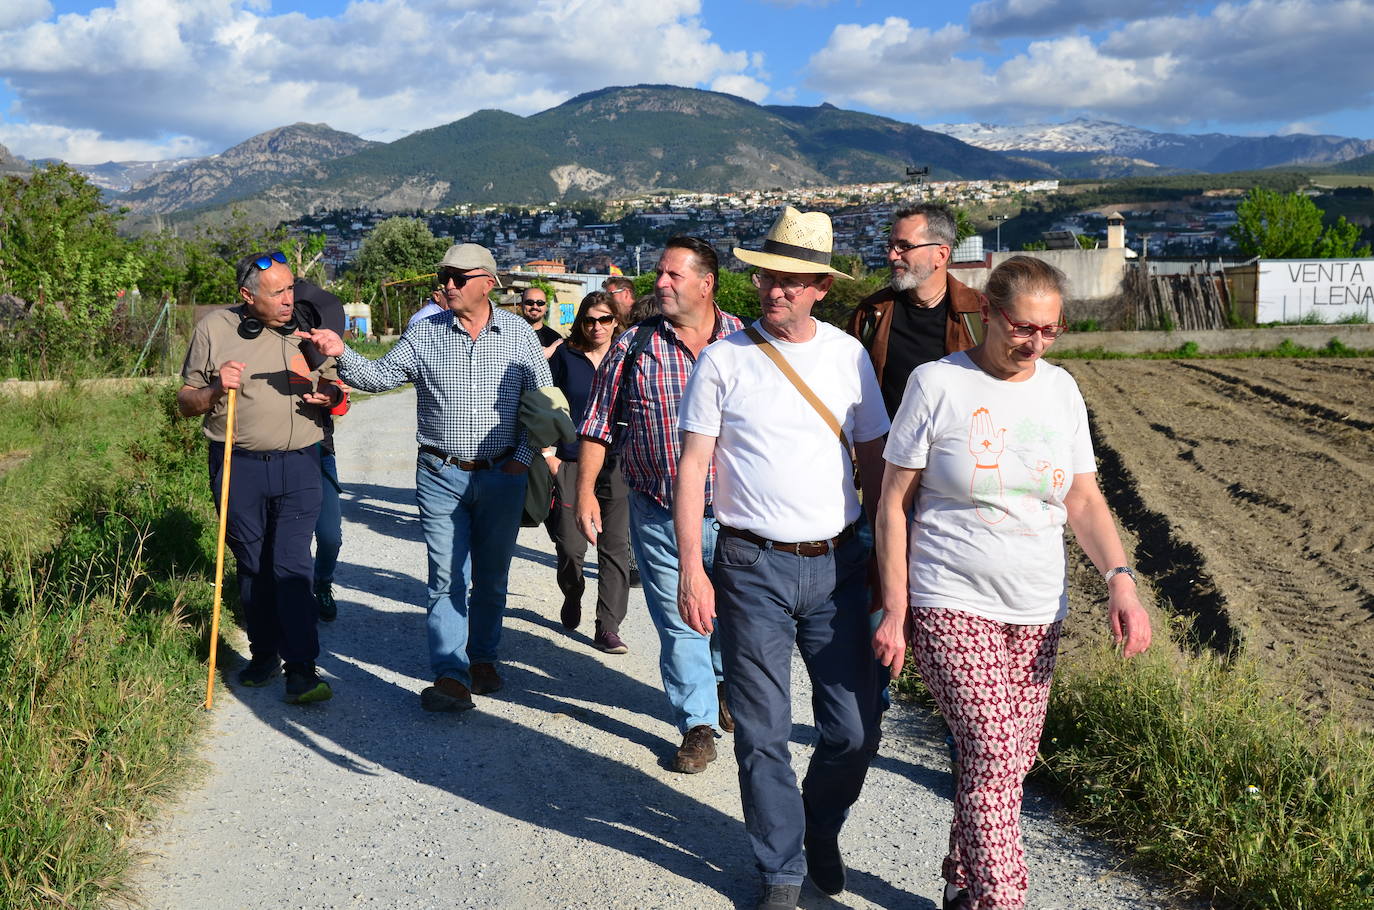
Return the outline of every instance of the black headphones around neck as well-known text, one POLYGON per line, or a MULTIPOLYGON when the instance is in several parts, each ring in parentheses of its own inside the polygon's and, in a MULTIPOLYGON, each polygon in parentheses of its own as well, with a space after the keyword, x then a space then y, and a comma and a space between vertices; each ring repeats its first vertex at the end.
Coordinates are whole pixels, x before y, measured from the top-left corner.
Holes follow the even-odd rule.
MULTIPOLYGON (((321 320, 316 308, 307 301, 297 301, 293 309, 292 317, 284 325, 272 327, 273 331, 285 337, 289 337, 297 331, 310 331, 320 326, 321 320)), ((245 306, 241 309, 238 333, 244 339, 250 340, 258 338, 267 326, 258 318, 250 314, 245 306)))

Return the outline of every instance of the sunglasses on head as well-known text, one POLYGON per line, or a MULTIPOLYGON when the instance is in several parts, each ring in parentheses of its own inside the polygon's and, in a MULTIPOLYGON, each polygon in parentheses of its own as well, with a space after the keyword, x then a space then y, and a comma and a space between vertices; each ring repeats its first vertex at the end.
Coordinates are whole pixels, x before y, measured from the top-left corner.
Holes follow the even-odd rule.
POLYGON ((613 314, 607 314, 600 316, 586 315, 582 317, 582 324, 589 326, 594 325, 609 326, 615 322, 616 318, 613 314))
POLYGON ((273 262, 284 264, 289 264, 286 256, 280 251, 275 251, 255 259, 253 264, 260 270, 266 270, 270 268, 273 262))

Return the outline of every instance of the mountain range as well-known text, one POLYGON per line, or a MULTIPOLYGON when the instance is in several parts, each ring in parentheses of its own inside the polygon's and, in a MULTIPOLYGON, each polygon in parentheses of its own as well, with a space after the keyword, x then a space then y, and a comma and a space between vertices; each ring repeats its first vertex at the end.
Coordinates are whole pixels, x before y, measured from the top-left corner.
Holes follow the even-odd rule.
POLYGON ((944 133, 981 148, 1024 160, 1040 161, 1067 176, 1129 176, 1191 172, 1219 173, 1287 166, 1318 166, 1344 162, 1374 152, 1374 141, 1335 136, 1299 134, 1280 136, 1248 137, 1216 133, 1196 134, 1159 133, 1107 121, 1079 118, 1066 123, 1005 126, 984 123, 964 124, 930 124, 926 129, 944 133), (1093 166, 1110 170, 1134 169, 1134 173, 1092 173, 1093 166))
MULTIPOLYGON (((900 180, 909 165, 929 167, 929 179, 1099 178, 1357 162, 1374 152, 1374 140, 1308 135, 1254 137, 1157 133, 1111 122, 1081 119, 1065 123, 1008 127, 985 124, 936 124, 925 127, 823 104, 816 107, 761 105, 728 94, 669 86, 641 85, 591 91, 528 118, 490 109, 387 143, 371 142, 321 124, 299 123, 267 131, 217 155, 174 163, 124 162, 77 166, 121 204, 139 214, 205 213, 234 203, 261 220, 286 220, 307 212, 359 206, 392 211, 435 208, 461 203, 542 203, 622 196, 657 190, 717 191, 900 180)), ((0 173, 25 166, 0 148, 0 173)))

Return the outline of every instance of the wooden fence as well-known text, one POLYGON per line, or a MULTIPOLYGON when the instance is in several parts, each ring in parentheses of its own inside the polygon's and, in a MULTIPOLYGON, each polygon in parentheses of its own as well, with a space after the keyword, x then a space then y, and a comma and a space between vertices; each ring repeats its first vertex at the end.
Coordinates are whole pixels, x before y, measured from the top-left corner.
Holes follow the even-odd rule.
POLYGON ((1144 265, 1128 269, 1123 277, 1122 296, 1130 327, 1143 330, 1201 330, 1224 329, 1229 325, 1230 301, 1225 281, 1222 275, 1192 267, 1186 275, 1149 275, 1144 265))

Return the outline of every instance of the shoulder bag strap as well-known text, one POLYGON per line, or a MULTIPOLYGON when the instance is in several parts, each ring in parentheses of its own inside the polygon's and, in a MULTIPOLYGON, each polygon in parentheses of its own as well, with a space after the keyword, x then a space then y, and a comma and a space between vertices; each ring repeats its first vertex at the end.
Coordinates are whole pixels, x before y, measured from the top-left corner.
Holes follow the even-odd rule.
POLYGON ((627 394, 633 388, 630 377, 641 354, 664 319, 660 315, 645 320, 634 328, 635 335, 628 346, 622 365, 611 416, 610 428, 612 436, 612 447, 617 450, 624 445, 625 432, 628 427, 628 413, 627 394))
POLYGON ((839 440, 852 461, 852 451, 848 440, 840 424, 831 412, 809 387, 774 346, 768 343, 761 333, 752 325, 745 329, 746 334, 778 368, 800 393, 803 397, 822 418, 839 440))

